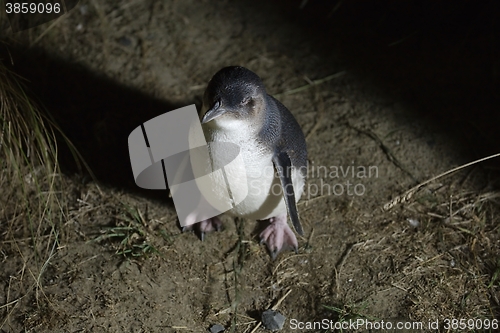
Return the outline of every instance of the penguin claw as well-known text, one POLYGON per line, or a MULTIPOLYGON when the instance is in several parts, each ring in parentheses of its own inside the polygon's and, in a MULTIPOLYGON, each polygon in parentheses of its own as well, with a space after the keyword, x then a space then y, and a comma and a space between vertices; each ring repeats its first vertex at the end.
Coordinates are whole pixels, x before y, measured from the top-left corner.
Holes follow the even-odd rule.
POLYGON ((271 253, 272 260, 274 261, 276 258, 279 252, 277 248, 275 248, 271 253))
POLYGON ((260 237, 260 244, 266 244, 272 259, 275 260, 277 256, 283 249, 288 248, 298 253, 298 243, 296 237, 294 233, 290 228, 287 223, 287 214, 283 214, 276 217, 269 219, 270 223, 268 227, 261 232, 260 237))
POLYGON ((192 225, 182 227, 182 232, 190 231, 194 229, 199 236, 201 241, 204 241, 206 237, 206 233, 216 231, 218 232, 222 230, 222 221, 217 217, 212 217, 212 218, 205 220, 199 222, 192 225))

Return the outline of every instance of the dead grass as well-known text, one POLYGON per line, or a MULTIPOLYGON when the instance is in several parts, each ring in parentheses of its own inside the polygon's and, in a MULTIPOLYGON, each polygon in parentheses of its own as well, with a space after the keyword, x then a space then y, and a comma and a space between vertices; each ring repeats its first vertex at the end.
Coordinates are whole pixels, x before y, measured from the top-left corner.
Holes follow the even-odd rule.
POLYGON ((408 294, 409 314, 412 320, 427 320, 438 318, 442 321, 447 318, 498 319, 500 290, 498 275, 500 267, 500 230, 498 217, 500 208, 499 193, 487 188, 475 191, 470 190, 472 184, 463 184, 464 177, 457 176, 440 184, 433 183, 400 207, 399 211, 394 212, 393 223, 383 227, 385 236, 372 243, 377 245, 370 250, 380 250, 375 260, 391 259, 393 268, 393 272, 382 272, 380 278, 387 281, 392 287, 400 289, 408 294))
POLYGON ((57 147, 52 122, 41 114, 39 109, 27 95, 22 84, 22 79, 8 70, 0 62, 0 239, 0 251, 4 257, 18 257, 21 265, 20 270, 10 276, 9 288, 0 308, 0 328, 4 326, 22 298, 33 296, 37 305, 44 296, 42 277, 47 267, 65 238, 64 226, 66 213, 66 205, 62 200, 64 183, 57 162, 57 147))

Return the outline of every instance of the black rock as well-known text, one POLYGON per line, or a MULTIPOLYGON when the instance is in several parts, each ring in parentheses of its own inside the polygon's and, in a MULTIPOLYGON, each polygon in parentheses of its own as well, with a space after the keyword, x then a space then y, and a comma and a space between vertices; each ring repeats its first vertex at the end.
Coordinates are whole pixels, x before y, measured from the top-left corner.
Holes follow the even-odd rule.
POLYGON ((286 318, 285 316, 284 316, 280 313, 276 311, 270 309, 265 311, 264 311, 262 315, 262 322, 264 327, 269 330, 274 331, 280 330, 283 328, 286 318))
POLYGON ((224 326, 223 326, 219 324, 216 324, 210 327, 210 332, 213 333, 219 333, 225 331, 225 330, 224 326))

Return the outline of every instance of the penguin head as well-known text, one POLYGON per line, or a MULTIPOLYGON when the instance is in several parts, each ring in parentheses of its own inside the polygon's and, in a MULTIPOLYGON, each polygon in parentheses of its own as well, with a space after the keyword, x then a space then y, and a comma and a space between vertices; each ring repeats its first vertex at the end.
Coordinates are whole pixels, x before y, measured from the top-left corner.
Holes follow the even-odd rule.
POLYGON ((243 67, 237 66, 226 67, 217 72, 210 81, 205 92, 203 100, 203 109, 206 110, 202 119, 202 124, 208 123, 213 121, 220 125, 229 124, 234 124, 238 125, 239 122, 258 117, 264 113, 266 108, 266 99, 267 95, 261 79, 253 72, 243 67))

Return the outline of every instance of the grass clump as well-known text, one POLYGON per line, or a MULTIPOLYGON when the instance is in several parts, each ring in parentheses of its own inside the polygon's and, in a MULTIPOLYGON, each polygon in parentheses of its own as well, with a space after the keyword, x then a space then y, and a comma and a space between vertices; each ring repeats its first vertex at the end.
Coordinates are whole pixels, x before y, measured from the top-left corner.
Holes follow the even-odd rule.
POLYGON ((122 213, 118 216, 116 216, 114 225, 101 230, 102 235, 99 236, 92 241, 97 242, 108 240, 112 241, 113 246, 116 250, 116 255, 122 255, 126 257, 140 257, 147 256, 151 254, 155 254, 162 255, 152 243, 147 228, 147 222, 141 211, 137 208, 129 205, 122 202, 121 205, 123 209, 119 209, 122 213))
POLYGON ((19 259, 16 266, 4 266, 1 273, 2 277, 10 280, 5 304, 0 304, 0 329, 4 326, 21 299, 34 294, 37 304, 43 294, 43 281, 42 276, 63 241, 65 233, 64 229, 66 208, 61 199, 64 185, 57 159, 58 152, 55 133, 57 129, 54 124, 29 97, 23 84, 23 79, 12 72, 0 61, 0 252, 6 257, 15 257, 19 259))

